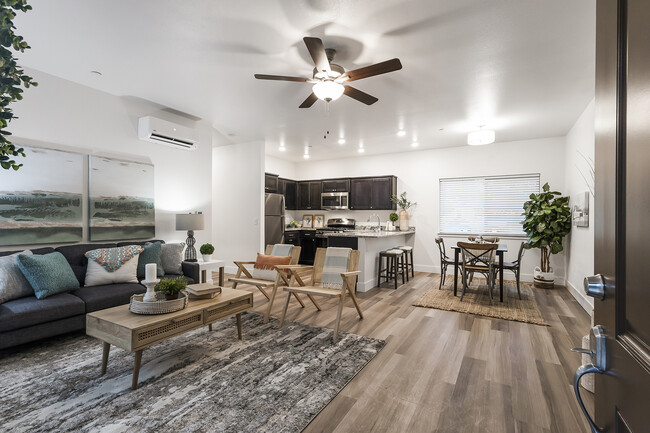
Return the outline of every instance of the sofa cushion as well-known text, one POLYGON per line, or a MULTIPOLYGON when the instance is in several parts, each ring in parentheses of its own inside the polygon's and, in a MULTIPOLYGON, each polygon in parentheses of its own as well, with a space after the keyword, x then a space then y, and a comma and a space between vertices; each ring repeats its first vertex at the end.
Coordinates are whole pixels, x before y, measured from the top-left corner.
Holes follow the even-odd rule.
MULTIPOLYGON (((45 247, 41 248, 31 249, 32 254, 36 254, 41 255, 50 253, 56 251, 52 248, 50 247, 45 247)), ((22 252, 22 250, 16 250, 12 251, 4 251, 0 252, 0 257, 22 252)))
POLYGON ((60 252, 55 252, 43 255, 29 255, 21 254, 17 256, 18 265, 23 274, 34 290, 36 297, 40 300, 58 293, 69 291, 79 287, 79 283, 65 258, 60 252))
POLYGON ((24 276, 18 265, 17 258, 18 254, 23 254, 32 255, 31 251, 26 250, 24 251, 15 253, 9 256, 0 257, 0 304, 5 302, 11 300, 34 295, 34 291, 29 283, 24 276))
POLYGON ((0 305, 0 331, 3 332, 49 322, 77 315, 84 314, 86 308, 84 302, 80 298, 67 293, 62 293, 40 300, 33 296, 12 300, 0 305))
POLYGON ((145 278, 145 265, 152 263, 156 264, 157 277, 159 278, 163 277, 165 273, 161 260, 161 243, 158 242, 143 245, 144 250, 140 253, 137 268, 137 278, 141 280, 145 278))
POLYGON ((55 251, 57 251, 64 255, 64 256, 68 262, 81 286, 84 286, 87 264, 87 259, 84 254, 88 251, 101 248, 112 248, 117 246, 113 243, 107 243, 105 244, 80 244, 57 247, 55 251))
POLYGON ((175 274, 179 275, 183 274, 182 268, 183 252, 185 245, 184 243, 169 243, 161 245, 161 260, 165 274, 175 274))
POLYGON ((132 283, 123 283, 121 284, 115 284, 87 287, 80 288, 70 293, 82 299, 85 304, 87 313, 130 303, 130 297, 134 294, 141 294, 146 292, 146 288, 140 284, 132 283))
POLYGON ((85 279, 85 287, 122 283, 138 283, 137 275, 138 257, 138 253, 136 255, 120 266, 117 270, 110 272, 94 260, 90 259, 87 266, 87 271, 85 279))

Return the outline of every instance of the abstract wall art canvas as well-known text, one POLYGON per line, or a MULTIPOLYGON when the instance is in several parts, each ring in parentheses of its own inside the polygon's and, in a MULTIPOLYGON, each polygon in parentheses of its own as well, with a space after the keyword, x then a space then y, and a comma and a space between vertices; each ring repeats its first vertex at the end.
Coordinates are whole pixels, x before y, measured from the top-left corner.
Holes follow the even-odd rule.
POLYGON ((83 155, 75 153, 32 147, 24 147, 26 158, 20 161, 24 164, 18 171, 0 169, 0 246, 51 243, 76 242, 81 241, 83 232, 82 202, 83 196, 83 155))
POLYGON ((154 177, 154 165, 125 161, 103 157, 89 156, 89 237, 91 241, 137 239, 147 239, 155 236, 154 177))

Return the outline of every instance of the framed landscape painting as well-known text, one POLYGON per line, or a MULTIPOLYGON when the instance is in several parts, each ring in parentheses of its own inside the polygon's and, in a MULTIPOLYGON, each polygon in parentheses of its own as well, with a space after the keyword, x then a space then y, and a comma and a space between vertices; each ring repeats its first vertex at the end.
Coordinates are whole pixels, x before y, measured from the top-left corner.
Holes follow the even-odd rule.
POLYGON ((147 239, 155 236, 154 179, 154 165, 94 156, 89 156, 89 237, 90 241, 136 239, 147 239))
POLYGON ((34 147, 23 147, 26 157, 21 161, 24 165, 17 171, 0 169, 0 246, 52 243, 77 242, 82 240, 83 228, 82 206, 83 192, 83 158, 81 154, 34 147))

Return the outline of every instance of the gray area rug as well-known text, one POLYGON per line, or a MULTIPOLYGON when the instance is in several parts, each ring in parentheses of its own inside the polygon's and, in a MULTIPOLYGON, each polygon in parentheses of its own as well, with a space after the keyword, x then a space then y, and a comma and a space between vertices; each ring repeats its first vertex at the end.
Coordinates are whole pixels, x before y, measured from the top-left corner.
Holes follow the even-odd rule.
POLYGON ((100 376, 102 350, 100 341, 83 335, 65 336, 0 354, 0 412, 2 416, 2 431, 40 432, 45 431, 142 432, 155 431, 210 432, 300 432, 385 345, 384 341, 343 333, 337 343, 333 343, 331 329, 313 327, 290 322, 278 329, 278 321, 273 319, 266 326, 259 314, 243 314, 244 341, 238 341, 234 318, 216 323, 212 332, 202 328, 151 347, 143 352, 140 386, 135 392, 130 389, 134 355, 112 346, 106 375, 100 376))

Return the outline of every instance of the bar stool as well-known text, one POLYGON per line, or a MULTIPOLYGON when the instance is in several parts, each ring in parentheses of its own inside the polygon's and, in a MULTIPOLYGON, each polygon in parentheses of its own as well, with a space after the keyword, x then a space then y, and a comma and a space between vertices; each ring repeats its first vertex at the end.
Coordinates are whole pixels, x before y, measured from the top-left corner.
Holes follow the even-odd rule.
POLYGON ((395 290, 398 286, 398 280, 397 278, 400 272, 403 285, 405 281, 404 271, 405 273, 404 259, 405 253, 400 249, 391 249, 379 253, 378 282, 379 287, 381 284, 381 279, 384 278, 386 282, 394 279, 395 290), (386 260, 386 267, 382 267, 384 263, 384 257, 386 260))
POLYGON ((404 251, 404 262, 406 269, 407 282, 409 279, 409 268, 411 272, 411 277, 414 277, 414 271, 413 250, 413 246, 401 246, 396 248, 404 251))

